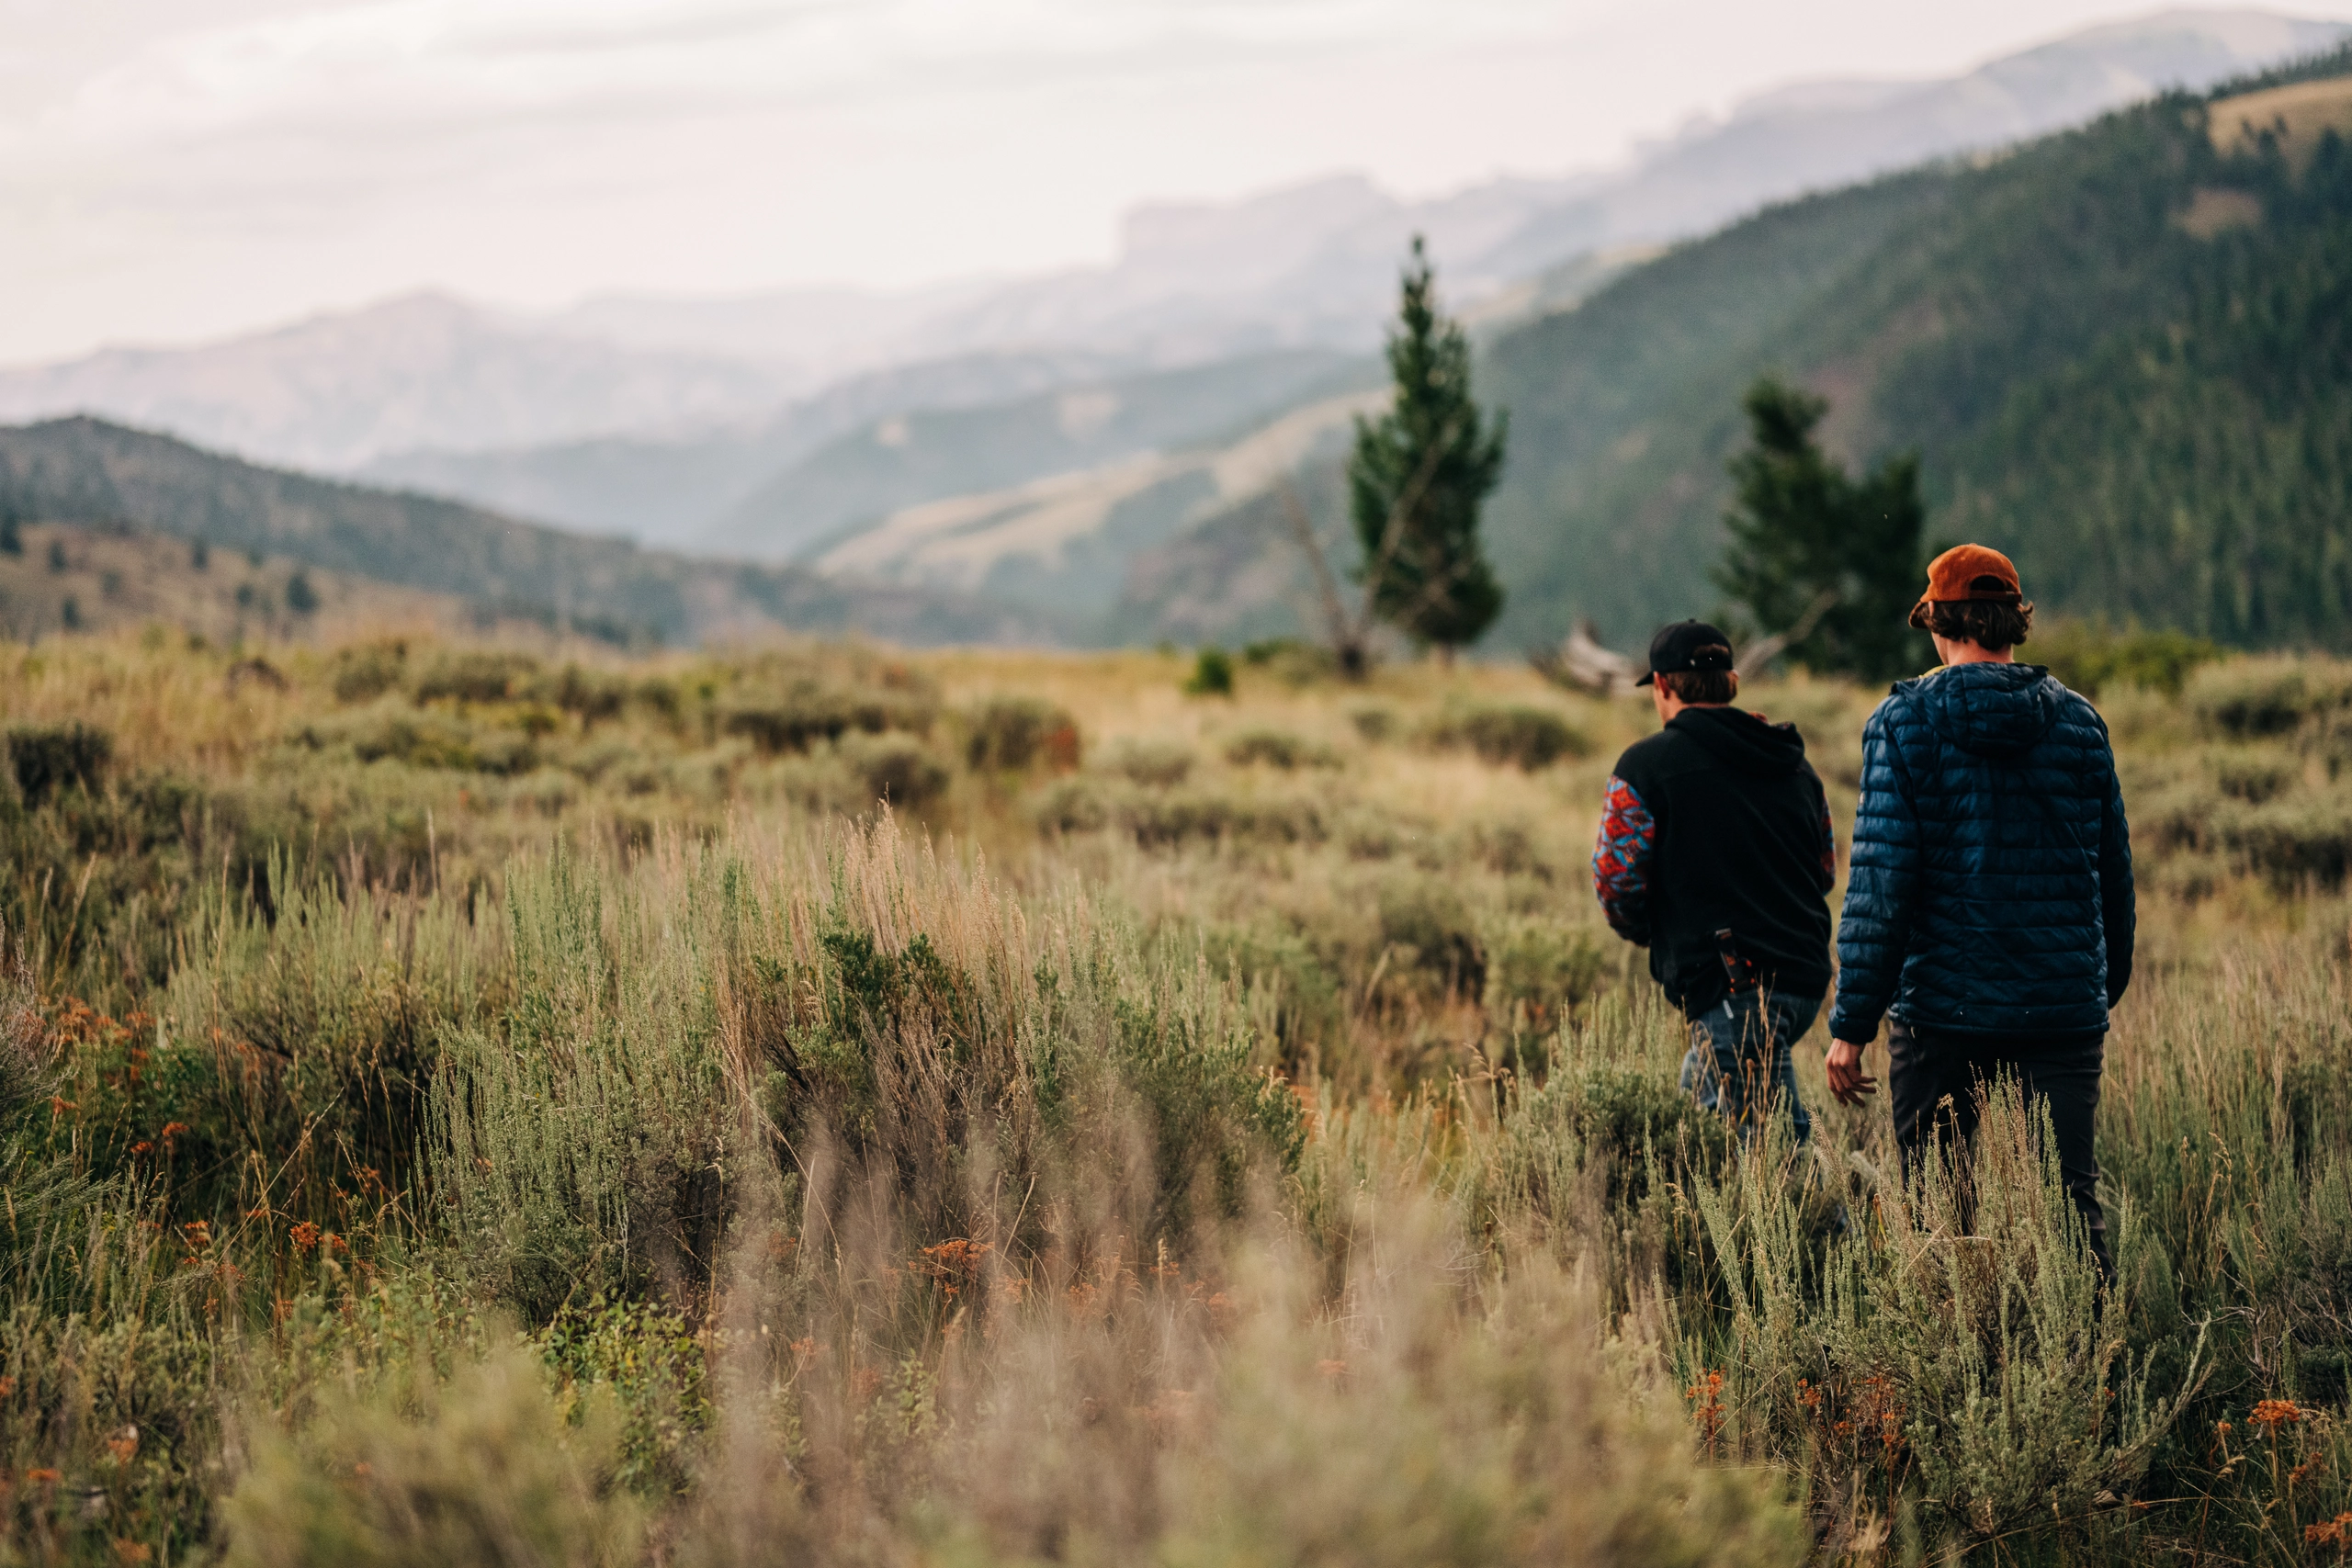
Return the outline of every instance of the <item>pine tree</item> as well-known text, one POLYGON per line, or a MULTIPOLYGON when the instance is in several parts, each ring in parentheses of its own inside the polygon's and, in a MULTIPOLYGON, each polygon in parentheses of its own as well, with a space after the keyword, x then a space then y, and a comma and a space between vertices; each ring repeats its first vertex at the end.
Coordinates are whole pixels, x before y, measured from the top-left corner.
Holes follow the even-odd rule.
POLYGON ((1395 386, 1393 407, 1375 421, 1359 417, 1349 478, 1351 516, 1365 558, 1359 570, 1374 614, 1395 626, 1419 645, 1450 650, 1474 641, 1499 614, 1504 593, 1480 547, 1478 526, 1481 504, 1500 478, 1508 420, 1498 412, 1488 421, 1471 399, 1469 347, 1460 326, 1436 311, 1432 272, 1418 235, 1402 281, 1400 312, 1385 350, 1395 386))
POLYGON ((1921 537, 1925 518, 1915 455, 1890 457, 1858 483, 1819 447, 1815 432, 1828 407, 1826 401, 1767 375, 1752 385, 1742 402, 1750 423, 1751 445, 1728 465, 1736 487, 1736 504, 1724 520, 1732 541, 1714 576, 1718 585, 1747 611, 1762 632, 1786 639, 1786 655, 1809 670, 1887 680, 1917 670, 1926 660, 1924 638, 1906 625, 1921 582, 1921 537))

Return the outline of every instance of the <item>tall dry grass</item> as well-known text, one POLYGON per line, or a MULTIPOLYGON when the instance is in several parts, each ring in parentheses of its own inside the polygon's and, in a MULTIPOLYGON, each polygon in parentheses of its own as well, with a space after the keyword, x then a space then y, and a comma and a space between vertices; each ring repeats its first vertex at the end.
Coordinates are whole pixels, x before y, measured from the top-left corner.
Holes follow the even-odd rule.
MULTIPOLYGON (((2111 1042, 2100 1145, 2120 1269, 2103 1291, 2024 1109, 1996 1103, 1967 1170, 1902 1189, 1882 1115, 1826 1105, 1814 1052, 1799 1053, 1816 1136, 1736 1141, 1674 1089, 1683 1032, 1590 911, 1583 865, 1601 778, 1641 713, 1541 693, 1514 671, 1386 671, 1366 690, 1245 669, 1236 698, 1185 698, 1178 659, 895 654, 834 647, 603 664, 426 643, 266 655, 277 686, 213 652, 48 644, 0 704, 27 756, 75 723, 115 738, 100 776, 13 763, 0 799, 12 991, 0 1103, 7 1213, 0 1270, 0 1558, 7 1561, 738 1562, 1523 1562, 2303 1560, 2339 1551, 2352 1525, 2352 1199, 2346 902, 2333 850, 2348 683, 2333 665, 2239 661, 2194 672, 2178 700, 2106 693, 2142 833, 2145 960, 2111 1042)), ((1798 682, 1754 694, 1804 727, 1846 822, 1865 694, 1798 682)))

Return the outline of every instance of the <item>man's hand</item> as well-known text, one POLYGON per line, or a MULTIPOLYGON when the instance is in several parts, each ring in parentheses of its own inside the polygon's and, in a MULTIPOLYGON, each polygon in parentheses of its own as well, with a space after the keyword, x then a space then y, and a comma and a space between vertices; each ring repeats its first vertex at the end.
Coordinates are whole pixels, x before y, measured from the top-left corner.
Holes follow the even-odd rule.
POLYGON ((1869 1096, 1876 1092, 1877 1081, 1861 1071, 1865 1043, 1839 1040, 1833 1042, 1827 1052, 1826 1062, 1829 1087, 1833 1095, 1840 1103, 1858 1106, 1869 1096))

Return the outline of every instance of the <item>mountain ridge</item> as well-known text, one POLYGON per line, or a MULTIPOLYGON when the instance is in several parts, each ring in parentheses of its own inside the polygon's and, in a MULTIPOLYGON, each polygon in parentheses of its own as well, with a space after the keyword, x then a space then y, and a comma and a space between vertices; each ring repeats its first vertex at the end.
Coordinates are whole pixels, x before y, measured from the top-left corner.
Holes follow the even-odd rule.
POLYGON ((1901 85, 1818 84, 1761 95, 1602 174, 1494 181, 1428 200, 1406 201, 1346 175, 1228 203, 1146 206, 1129 214, 1114 265, 896 296, 794 290, 719 301, 594 298, 567 311, 530 318, 424 296, 192 350, 113 350, 59 365, 0 372, 0 419, 80 412, 157 428, 261 461, 348 472, 391 458, 473 501, 510 505, 518 490, 558 524, 673 538, 717 516, 739 492, 734 466, 763 462, 775 474, 802 454, 787 441, 763 457, 746 433, 793 424, 785 412, 847 376, 973 354, 1074 354, 1167 369, 1289 346, 1365 353, 1376 346, 1407 235, 1425 230, 1456 308, 1472 310, 1585 251, 1676 240, 1798 192, 1840 185, 1889 165, 2012 141, 2177 79, 2194 84, 2245 68, 2253 54, 2311 47, 2340 28, 2266 14, 2173 12, 2057 39, 1949 79, 1901 85), (712 505, 700 519, 666 515, 630 530, 599 499, 619 460, 672 475, 712 505))
POLYGON ((1034 641, 1027 625, 1001 609, 950 594, 826 580, 797 569, 703 561, 536 525, 451 502, 271 468, 197 447, 175 437, 77 416, 29 425, 0 427, 0 508, 22 522, 126 523, 141 530, 228 549, 247 548, 379 581, 458 596, 492 608, 541 610, 562 622, 687 643, 792 632, 871 635, 906 643, 1034 641))

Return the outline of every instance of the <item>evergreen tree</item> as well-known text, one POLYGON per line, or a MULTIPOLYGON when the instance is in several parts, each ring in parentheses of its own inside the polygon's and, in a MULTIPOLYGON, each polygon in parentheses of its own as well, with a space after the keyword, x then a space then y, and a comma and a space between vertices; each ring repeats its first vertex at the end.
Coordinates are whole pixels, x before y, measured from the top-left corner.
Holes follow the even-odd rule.
POLYGON ((0 499, 0 554, 21 557, 23 553, 20 519, 12 502, 6 499, 0 499))
POLYGON ((1729 464, 1737 501, 1724 520, 1732 541, 1714 576, 1719 586, 1747 611, 1762 633, 1787 638, 1786 655, 1809 670, 1887 680, 1916 671, 1927 660, 1923 636, 1906 626, 1922 581, 1921 537, 1925 518, 1916 455, 1890 457, 1858 482, 1821 450, 1815 433, 1828 406, 1826 400, 1768 376, 1756 381, 1742 401, 1750 425, 1750 445, 1729 464))
POLYGON ((1504 457, 1507 418, 1498 412, 1488 421, 1471 399, 1469 346, 1459 324, 1439 315, 1423 241, 1417 235, 1402 281, 1400 312, 1385 350, 1396 389, 1392 408, 1375 421, 1359 417, 1349 478, 1351 516, 1365 558, 1358 574, 1366 584, 1371 610, 1419 644, 1449 651, 1481 636, 1501 609, 1503 592, 1479 546, 1480 506, 1498 480, 1504 457))

